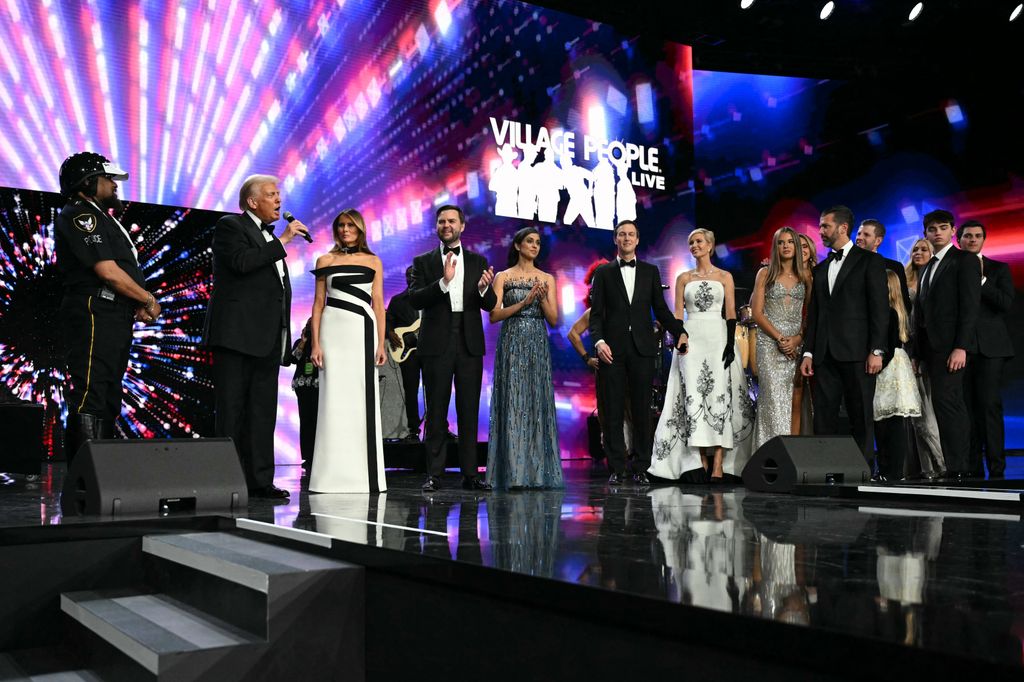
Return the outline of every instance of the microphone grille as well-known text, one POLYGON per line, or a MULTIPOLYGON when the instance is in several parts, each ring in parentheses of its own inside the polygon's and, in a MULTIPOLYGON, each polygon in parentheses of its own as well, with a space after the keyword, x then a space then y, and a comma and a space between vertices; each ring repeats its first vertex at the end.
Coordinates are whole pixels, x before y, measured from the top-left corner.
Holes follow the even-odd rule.
POLYGON ((295 218, 293 214, 289 211, 284 211, 283 216, 287 222, 291 222, 296 219, 295 218))

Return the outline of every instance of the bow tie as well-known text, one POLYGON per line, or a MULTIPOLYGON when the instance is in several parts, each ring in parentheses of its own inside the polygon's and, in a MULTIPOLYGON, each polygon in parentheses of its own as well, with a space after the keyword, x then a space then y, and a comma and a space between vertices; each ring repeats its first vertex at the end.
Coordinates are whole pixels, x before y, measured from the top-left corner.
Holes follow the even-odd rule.
POLYGON ((627 261, 619 259, 619 268, 626 267, 631 267, 636 268, 636 261, 635 259, 627 261))
POLYGON ((261 223, 261 229, 270 233, 271 234, 273 234, 275 229, 274 225, 266 223, 261 223))
POLYGON ((829 260, 841 261, 843 257, 843 253, 844 253, 842 249, 831 252, 829 256, 829 260))
POLYGON ((447 255, 449 253, 453 253, 458 257, 461 253, 461 246, 449 247, 451 246, 443 246, 443 255, 447 255))

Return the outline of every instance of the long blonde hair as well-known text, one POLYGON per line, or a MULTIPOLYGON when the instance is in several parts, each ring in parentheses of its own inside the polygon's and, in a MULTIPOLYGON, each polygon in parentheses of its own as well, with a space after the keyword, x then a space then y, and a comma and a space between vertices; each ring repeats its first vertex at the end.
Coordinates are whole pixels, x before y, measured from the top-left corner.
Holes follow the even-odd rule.
POLYGON ((899 340, 903 343, 907 343, 910 338, 910 324, 909 315, 904 303, 901 283, 896 273, 888 269, 886 271, 888 286, 888 290, 889 306, 897 313, 899 340))
POLYGON ((934 249, 930 242, 926 239, 920 238, 912 244, 910 251, 911 255, 905 267, 905 271, 908 287, 915 288, 917 287, 918 269, 913 263, 913 250, 919 243, 924 242, 928 247, 930 253, 934 256, 934 249))
POLYGON ((800 236, 792 227, 784 226, 775 231, 772 240, 771 251, 765 285, 766 290, 772 285, 783 271, 781 256, 778 246, 778 242, 782 235, 788 234, 792 237, 794 244, 794 255, 792 261, 793 270, 799 281, 803 282, 805 287, 810 285, 810 273, 805 270, 803 263, 802 246, 800 236))

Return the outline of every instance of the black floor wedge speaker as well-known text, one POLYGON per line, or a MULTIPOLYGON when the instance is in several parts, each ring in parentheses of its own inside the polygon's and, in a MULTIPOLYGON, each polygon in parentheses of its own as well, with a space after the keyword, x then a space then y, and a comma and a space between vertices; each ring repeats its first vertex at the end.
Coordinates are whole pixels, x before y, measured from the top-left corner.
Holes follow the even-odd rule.
POLYGON ((767 441, 756 451, 743 469, 742 476, 745 487, 754 491, 791 493, 796 485, 809 484, 835 485, 840 484, 859 484, 870 480, 870 471, 860 449, 852 437, 846 436, 777 436, 767 441))
POLYGON ((86 442, 77 454, 64 480, 61 501, 63 515, 123 515, 132 514, 157 515, 175 512, 237 512, 246 510, 248 502, 247 486, 233 442, 228 438, 164 439, 94 440, 86 442))

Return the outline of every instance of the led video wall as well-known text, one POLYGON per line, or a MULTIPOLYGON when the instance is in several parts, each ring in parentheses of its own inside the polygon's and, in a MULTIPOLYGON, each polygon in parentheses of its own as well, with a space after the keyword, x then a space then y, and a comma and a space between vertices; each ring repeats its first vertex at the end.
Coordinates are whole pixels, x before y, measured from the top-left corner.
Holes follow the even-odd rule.
MULTIPOLYGON (((0 185, 21 188, 20 200, 40 203, 41 219, 26 221, 17 238, 44 239, 52 227, 52 200, 32 192, 56 190, 58 168, 65 155, 81 149, 100 150, 130 172, 119 193, 147 217, 133 217, 142 240, 171 247, 145 263, 150 284, 161 298, 194 302, 186 329, 168 313, 155 329, 137 329, 137 346, 142 353, 167 354, 170 338, 194 351, 210 280, 199 259, 218 211, 234 211, 239 184, 251 172, 272 173, 280 177, 284 206, 311 227, 315 243, 293 242, 287 261, 295 292, 291 326, 297 336, 311 309, 314 259, 331 248, 330 221, 342 208, 357 207, 368 219, 370 247, 384 260, 387 299, 405 287, 403 272, 414 256, 434 247, 433 207, 456 202, 468 212, 464 242, 502 270, 514 231, 527 224, 538 224, 544 233, 541 267, 556 274, 561 317, 551 334, 557 409, 564 456, 586 450, 585 419, 594 408, 593 382, 564 336, 583 309, 583 275, 594 260, 614 253, 610 228, 618 219, 636 218, 652 248, 664 232, 692 225, 692 103, 690 51, 684 46, 622 34, 610 26, 517 2, 407 0, 134 2, 94 1, 47 3, 11 0, 0 9, 3 69, 0 78, 0 159, 0 185), (185 217, 188 228, 158 220, 160 211, 185 217), (168 282, 166 272, 190 276, 168 282)), ((145 435, 210 435, 212 403, 208 379, 191 359, 188 381, 157 380, 158 364, 134 359, 129 378, 148 389, 130 388, 123 429, 145 435), (181 413, 168 415, 167 400, 181 413)), ((277 438, 278 462, 298 462, 297 411, 289 389, 291 370, 282 370, 277 438)), ((27 390, 24 364, 10 363, 5 349, 2 381, 20 395, 58 401, 56 365, 50 358, 52 388, 27 390)), ((480 438, 486 438, 491 357, 487 358, 480 438)), ((13 192, 5 197, 9 225, 19 221, 13 192)), ((500 327, 486 324, 492 351, 500 327)))

